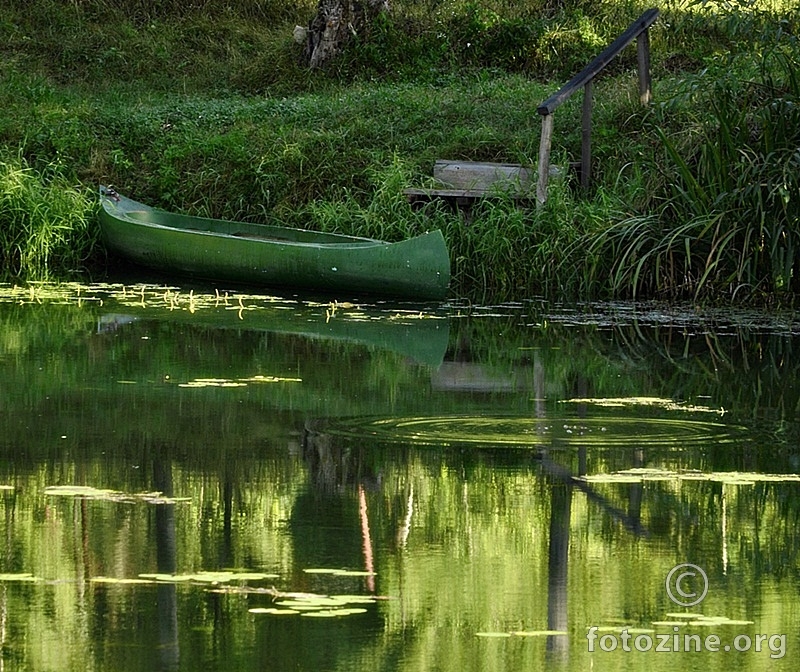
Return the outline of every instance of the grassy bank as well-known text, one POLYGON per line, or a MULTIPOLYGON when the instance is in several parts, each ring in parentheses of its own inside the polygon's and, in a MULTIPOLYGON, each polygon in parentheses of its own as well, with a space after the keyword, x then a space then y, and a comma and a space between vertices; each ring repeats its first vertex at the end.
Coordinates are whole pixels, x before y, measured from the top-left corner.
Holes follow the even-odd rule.
MULTIPOLYGON (((181 9, 168 3, 97 1, 74 4, 45 0, 29 6, 15 0, 0 9, 3 57, 0 80, 0 164, 40 186, 26 190, 48 206, 63 194, 74 194, 69 216, 54 227, 22 219, 19 211, 46 212, 46 206, 9 206, 11 189, 0 195, 4 268, 25 277, 62 273, 103 261, 92 210, 97 183, 112 183, 122 192, 157 206, 206 215, 283 223, 395 239, 437 226, 445 231, 454 265, 454 292, 475 297, 514 298, 543 294, 589 298, 620 296, 785 299, 798 289, 795 257, 798 244, 798 88, 797 9, 666 7, 651 33, 655 104, 647 110, 638 107, 632 47, 595 86, 594 149, 596 188, 586 197, 567 184, 554 187, 545 208, 521 212, 505 202, 481 205, 469 221, 440 206, 412 212, 401 190, 427 181, 437 157, 535 163, 540 132, 535 107, 637 16, 645 6, 608 3, 551 10, 537 3, 396 1, 392 16, 353 43, 332 67, 312 73, 302 66, 290 29, 309 20, 316 4, 249 0, 231 8, 210 0, 181 9), (38 230, 58 230, 71 254, 47 254, 30 263, 19 242, 38 230)), ((554 153, 558 162, 573 161, 580 152, 579 99, 557 111, 554 153)))

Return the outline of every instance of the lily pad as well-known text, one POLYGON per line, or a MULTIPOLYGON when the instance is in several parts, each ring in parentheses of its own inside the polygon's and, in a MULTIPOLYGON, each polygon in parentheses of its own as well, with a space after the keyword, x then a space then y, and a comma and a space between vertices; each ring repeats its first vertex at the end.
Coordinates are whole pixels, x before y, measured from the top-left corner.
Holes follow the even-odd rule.
POLYGON ((363 613, 367 613, 367 610, 362 608, 342 608, 340 609, 330 609, 324 610, 303 612, 300 616, 309 617, 338 617, 363 613))
POLYGON ((122 503, 133 503, 140 502, 154 504, 171 504, 191 501, 190 498, 181 498, 169 497, 160 492, 127 493, 115 490, 98 488, 91 486, 69 485, 47 486, 44 491, 45 496, 56 496, 106 501, 122 503))
POLYGON ((511 633, 505 632, 479 632, 475 635, 479 637, 492 638, 509 638, 512 636, 511 633))
POLYGON ((349 570, 334 568, 309 568, 307 569, 303 569, 303 572, 309 574, 326 574, 338 576, 375 576, 377 573, 360 570, 349 570))
POLYGON ((702 616, 688 622, 688 625, 693 626, 705 627, 712 626, 732 625, 741 626, 754 624, 754 621, 742 620, 735 620, 722 616, 702 616))
POLYGON ((370 595, 325 595, 310 593, 279 593, 276 597, 282 597, 274 603, 276 608, 283 610, 291 610, 299 612, 303 615, 312 615, 322 617, 344 616, 353 614, 366 613, 366 609, 360 606, 351 606, 371 604, 376 600, 370 595))
POLYGON ((45 487, 44 494, 50 496, 58 496, 99 499, 110 499, 122 494, 122 493, 113 490, 96 488, 91 486, 65 485, 45 487))
POLYGON ((263 608, 261 607, 249 608, 249 613, 260 614, 283 615, 295 615, 300 613, 299 611, 291 609, 263 608))
POLYGON ((0 582, 35 582, 43 580, 43 579, 34 576, 30 573, 0 573, 0 582))
POLYGON ((565 636, 569 634, 565 631, 553 630, 542 630, 538 631, 512 631, 510 634, 513 636, 529 637, 550 636, 565 636))
POLYGON ((153 584, 152 580, 141 578, 118 578, 112 577, 98 576, 90 578, 90 582, 117 585, 140 584, 153 584))
POLYGON ((316 598, 314 599, 292 600, 285 600, 276 602, 277 605, 294 608, 301 607, 312 607, 316 608, 344 606, 349 602, 342 600, 338 600, 330 598, 316 598))
POLYGON ((303 572, 309 574, 334 574, 339 570, 328 568, 308 568, 303 570, 303 572))
POLYGON ((596 632, 620 632, 623 630, 631 631, 632 626, 626 625, 608 625, 606 626, 599 626, 596 628, 596 632))
POLYGON ((770 474, 750 472, 704 472, 692 470, 679 472, 654 468, 634 468, 611 473, 587 475, 580 478, 587 482, 600 484, 609 483, 639 483, 649 481, 692 481, 717 482, 728 485, 751 486, 758 482, 778 483, 783 482, 800 482, 800 474, 770 474))
POLYGON ((278 575, 272 574, 248 572, 214 571, 203 571, 199 572, 186 574, 167 574, 163 573, 139 574, 140 578, 166 582, 192 582, 204 584, 212 584, 227 583, 233 581, 254 581, 278 578, 278 575))
POLYGON ((375 597, 367 595, 331 595, 330 598, 338 600, 348 604, 371 604, 377 601, 375 597))
POLYGON ((255 581, 278 578, 277 574, 271 574, 251 572, 234 572, 228 571, 206 572, 202 571, 197 573, 188 575, 190 580, 202 583, 225 583, 233 581, 255 581))

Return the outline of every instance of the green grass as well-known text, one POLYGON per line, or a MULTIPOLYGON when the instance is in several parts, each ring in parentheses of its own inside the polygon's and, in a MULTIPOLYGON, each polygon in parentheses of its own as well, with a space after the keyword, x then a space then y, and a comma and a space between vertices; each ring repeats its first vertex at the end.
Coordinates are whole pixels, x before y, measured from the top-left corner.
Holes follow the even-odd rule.
MULTIPOLYGON (((203 215, 283 223, 395 240, 429 228, 443 229, 452 253, 455 293, 493 298, 651 296, 705 299, 790 297, 798 288, 798 86, 798 8, 700 3, 667 5, 651 32, 655 103, 647 111, 638 105, 634 48, 629 48, 595 84, 593 191, 582 195, 568 183, 553 187, 546 207, 522 211, 503 201, 481 204, 468 219, 439 205, 412 212, 402 189, 427 183, 436 158, 535 164, 540 136, 536 106, 646 8, 628 3, 570 4, 556 10, 536 2, 404 0, 393 3, 393 15, 358 37, 333 65, 312 73, 302 65, 290 31, 311 18, 316 2, 245 1, 236 5, 208 0, 179 11, 176 3, 100 1, 25 4, 15 0, 0 7, 0 163, 27 187, 3 186, 2 242, 5 270, 27 278, 103 263, 93 212, 97 183, 112 183, 123 193, 156 206, 203 215)), ((580 95, 555 112, 554 159, 564 165, 579 158, 580 95)))
POLYGON ((56 273, 66 277, 84 270, 88 256, 95 252, 96 230, 94 223, 94 202, 81 190, 71 185, 65 180, 62 167, 53 163, 39 172, 32 170, 22 157, 0 158, 0 246, 3 268, 15 275, 45 279, 56 273))

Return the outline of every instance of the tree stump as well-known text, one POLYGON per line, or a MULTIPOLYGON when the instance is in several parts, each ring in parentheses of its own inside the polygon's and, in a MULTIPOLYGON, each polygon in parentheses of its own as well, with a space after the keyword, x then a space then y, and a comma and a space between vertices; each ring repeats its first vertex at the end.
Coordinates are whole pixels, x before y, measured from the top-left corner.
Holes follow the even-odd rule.
POLYGON ((316 15, 309 25, 306 35, 304 56, 311 68, 320 67, 340 52, 350 38, 368 30, 369 26, 380 13, 389 11, 389 0, 319 0, 316 15))

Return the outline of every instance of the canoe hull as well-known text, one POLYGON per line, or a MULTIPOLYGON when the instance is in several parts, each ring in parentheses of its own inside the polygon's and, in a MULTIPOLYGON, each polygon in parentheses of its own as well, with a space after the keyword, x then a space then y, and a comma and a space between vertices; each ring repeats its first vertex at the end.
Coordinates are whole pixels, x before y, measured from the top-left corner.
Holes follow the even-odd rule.
POLYGON ((267 286, 279 286, 305 290, 378 294, 408 299, 439 300, 446 298, 450 274, 449 254, 441 232, 433 231, 405 241, 390 243, 361 238, 293 229, 185 216, 161 211, 101 189, 100 225, 108 249, 136 263, 166 272, 173 272, 209 279, 267 286))

